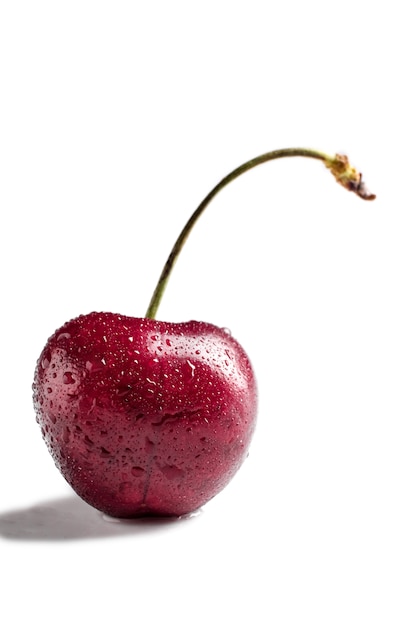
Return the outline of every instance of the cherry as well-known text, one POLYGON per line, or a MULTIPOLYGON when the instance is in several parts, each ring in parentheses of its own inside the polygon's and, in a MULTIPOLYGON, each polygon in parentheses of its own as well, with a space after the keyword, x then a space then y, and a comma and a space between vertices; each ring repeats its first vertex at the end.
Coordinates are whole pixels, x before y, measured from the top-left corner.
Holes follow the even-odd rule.
POLYGON ((44 439, 59 470, 78 495, 98 510, 115 517, 137 517, 149 515, 180 516, 198 509, 226 486, 246 458, 256 422, 257 408, 257 393, 255 377, 248 356, 227 330, 202 322, 169 323, 156 320, 155 316, 170 274, 180 251, 198 217, 218 192, 238 176, 263 162, 287 156, 304 156, 322 160, 341 184, 364 199, 374 199, 364 188, 361 176, 350 166, 345 156, 330 157, 317 151, 302 149, 287 149, 267 153, 249 161, 230 173, 210 192, 192 215, 177 240, 164 268, 144 318, 134 318, 111 313, 89 313, 67 322, 50 337, 37 362, 33 387, 35 412, 44 439))

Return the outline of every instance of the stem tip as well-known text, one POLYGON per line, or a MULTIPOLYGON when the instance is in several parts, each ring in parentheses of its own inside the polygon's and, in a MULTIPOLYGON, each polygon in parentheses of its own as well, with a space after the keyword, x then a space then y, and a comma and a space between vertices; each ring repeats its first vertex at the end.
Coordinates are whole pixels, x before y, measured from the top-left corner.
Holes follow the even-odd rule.
POLYGON ((362 174, 357 172, 350 164, 347 156, 345 155, 337 154, 333 157, 325 159, 325 164, 330 170, 336 179, 344 188, 357 194, 361 199, 368 200, 374 200, 377 196, 369 192, 366 188, 362 178, 362 174))

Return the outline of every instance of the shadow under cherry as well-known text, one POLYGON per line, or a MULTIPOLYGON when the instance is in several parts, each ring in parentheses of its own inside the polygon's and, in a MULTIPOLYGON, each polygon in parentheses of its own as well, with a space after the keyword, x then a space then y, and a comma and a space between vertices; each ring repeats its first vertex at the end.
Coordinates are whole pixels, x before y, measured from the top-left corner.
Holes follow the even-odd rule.
POLYGON ((51 500, 20 509, 0 513, 0 535, 6 539, 20 541, 69 541, 118 537, 135 534, 146 534, 159 532, 175 525, 184 523, 194 518, 197 514, 180 518, 172 517, 163 517, 132 519, 120 519, 110 518, 97 511, 74 494, 69 496, 51 500))

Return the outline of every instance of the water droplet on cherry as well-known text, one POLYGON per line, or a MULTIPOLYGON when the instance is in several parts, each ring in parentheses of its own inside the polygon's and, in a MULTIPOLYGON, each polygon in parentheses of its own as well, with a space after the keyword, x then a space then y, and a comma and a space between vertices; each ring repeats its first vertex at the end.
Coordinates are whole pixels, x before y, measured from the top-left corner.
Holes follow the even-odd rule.
POLYGON ((123 482, 119 485, 119 492, 121 493, 125 493, 132 487, 132 483, 127 481, 123 482))
POLYGON ((185 514, 178 517, 179 520, 184 520, 191 519, 200 515, 203 513, 203 509, 199 509, 190 513, 185 514))
POLYGON ((131 468, 131 474, 136 477, 143 475, 143 474, 145 471, 142 467, 136 466, 135 466, 131 468))
POLYGON ((161 466, 161 471, 168 480, 175 480, 179 479, 184 475, 184 471, 182 470, 178 467, 174 465, 166 465, 162 467, 161 466))
POLYGON ((70 339, 71 337, 70 333, 66 332, 62 333, 59 333, 61 334, 57 337, 57 341, 59 341, 65 339, 70 339))
POLYGON ((89 360, 87 360, 85 364, 86 369, 89 373, 93 373, 103 368, 103 363, 101 362, 93 362, 89 360))
POLYGON ((63 374, 63 383, 66 384, 72 384, 76 382, 76 381, 72 373, 68 371, 63 374))
POLYGON ((50 364, 51 359, 51 355, 49 353, 45 355, 43 359, 42 358, 41 366, 43 369, 47 369, 50 364))

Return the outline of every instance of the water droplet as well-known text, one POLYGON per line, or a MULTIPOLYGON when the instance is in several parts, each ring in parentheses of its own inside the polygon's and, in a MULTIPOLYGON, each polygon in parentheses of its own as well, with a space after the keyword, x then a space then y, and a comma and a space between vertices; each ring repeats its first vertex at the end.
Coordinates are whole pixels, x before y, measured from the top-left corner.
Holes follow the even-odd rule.
POLYGON ((76 381, 72 373, 68 371, 63 374, 63 383, 66 384, 72 384, 76 382, 76 381))
POLYGON ((50 364, 51 358, 50 354, 48 354, 42 359, 41 366, 43 369, 47 369, 47 368, 50 364))
POLYGON ((52 388, 50 387, 47 388, 47 392, 48 394, 52 393, 52 388))
POLYGON ((131 392, 132 386, 130 385, 120 385, 116 390, 116 395, 119 397, 124 397, 129 394, 130 390, 131 392))
POLYGON ((178 467, 174 465, 167 465, 160 467, 161 471, 168 480, 176 480, 181 479, 185 472, 178 467))
POLYGON ((87 446, 92 447, 94 446, 94 442, 86 435, 84 438, 84 440, 87 446))
POLYGON ((194 377, 196 366, 193 364, 188 360, 187 359, 187 364, 190 366, 191 370, 191 376, 194 377))
POLYGON ((177 518, 180 520, 184 520, 191 519, 200 515, 203 513, 203 508, 202 510, 201 508, 197 510, 183 515, 181 515, 177 518))
POLYGON ((57 341, 63 340, 66 339, 70 339, 71 337, 70 333, 65 332, 63 333, 59 333, 61 334, 57 337, 57 341))
POLYGON ((142 467, 136 466, 135 466, 131 468, 131 474, 136 477, 143 475, 143 474, 145 471, 142 467))
POLYGON ((119 492, 122 493, 126 493, 132 487, 132 483, 128 481, 124 481, 126 482, 122 482, 119 486, 119 492))
POLYGON ((226 327, 222 328, 222 331, 226 334, 230 336, 232 334, 230 329, 226 327))
POLYGON ((91 373, 102 369, 103 365, 103 363, 101 362, 94 362, 87 360, 85 364, 85 366, 88 372, 91 373))

